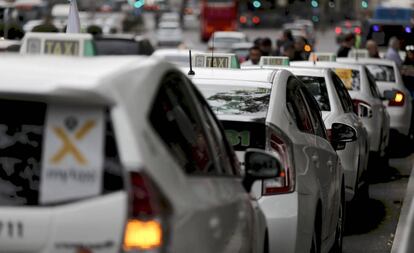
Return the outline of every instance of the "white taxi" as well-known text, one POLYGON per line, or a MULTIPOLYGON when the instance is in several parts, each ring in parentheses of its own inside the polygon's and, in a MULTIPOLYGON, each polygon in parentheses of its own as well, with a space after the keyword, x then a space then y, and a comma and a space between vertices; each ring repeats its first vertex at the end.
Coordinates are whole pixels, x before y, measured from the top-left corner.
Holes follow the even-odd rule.
POLYGON ((332 69, 341 79, 348 91, 352 99, 355 112, 361 119, 368 132, 370 149, 371 153, 370 156, 374 162, 376 161, 375 157, 384 157, 386 148, 387 148, 389 137, 390 117, 383 104, 382 98, 374 79, 365 66, 358 64, 323 61, 310 62, 312 61, 301 62, 291 62, 291 66, 301 66, 310 67, 314 66, 332 69))
POLYGON ((261 151, 249 150, 246 154, 246 173, 242 181, 238 160, 231 147, 223 137, 224 132, 207 103, 184 75, 170 64, 141 57, 69 57, 18 55, 4 55, 0 64, 3 84, 0 88, 0 106, 11 110, 3 110, 0 119, 0 223, 0 252, 66 253, 71 252, 98 252, 107 253, 130 252, 263 252, 263 243, 258 236, 265 231, 265 225, 256 220, 257 206, 253 206, 248 192, 255 180, 272 177, 280 173, 281 164, 275 156, 261 151))
MULTIPOLYGON (((342 244, 342 235, 344 216, 345 190, 343 170, 338 157, 327 137, 326 132, 317 103, 298 79, 287 70, 251 70, 195 68, 191 79, 204 95, 226 130, 226 136, 236 151, 242 163, 244 152, 250 148, 257 148, 280 157, 284 169, 276 177, 257 182, 253 187, 253 192, 266 216, 268 227, 269 252, 328 252, 331 248, 340 249, 342 244)), ((332 128, 332 144, 338 148, 347 142, 356 140, 356 132, 352 127, 336 122, 332 128)))
MULTIPOLYGON (((302 81, 318 103, 319 107, 322 112, 322 118, 327 129, 328 138, 331 134, 333 123, 343 123, 354 127, 357 133, 357 140, 346 144, 345 149, 337 151, 343 165, 345 177, 345 182, 346 200, 350 201, 357 198, 362 199, 367 198, 369 186, 367 178, 367 171, 369 152, 369 148, 368 133, 361 120, 354 112, 352 100, 349 95, 342 81, 332 70, 325 68, 286 67, 285 67, 277 64, 272 66, 263 66, 260 68, 269 69, 279 69, 284 68, 290 71, 302 81)), ((268 57, 270 58, 281 59, 281 57, 268 57)))
POLYGON ((388 97, 387 93, 392 95, 391 99, 383 102, 390 116, 390 126, 391 130, 405 137, 409 135, 412 113, 412 99, 409 91, 405 86, 398 67, 394 61, 382 59, 366 58, 338 58, 337 62, 359 63, 365 66, 374 78, 382 96, 388 97))

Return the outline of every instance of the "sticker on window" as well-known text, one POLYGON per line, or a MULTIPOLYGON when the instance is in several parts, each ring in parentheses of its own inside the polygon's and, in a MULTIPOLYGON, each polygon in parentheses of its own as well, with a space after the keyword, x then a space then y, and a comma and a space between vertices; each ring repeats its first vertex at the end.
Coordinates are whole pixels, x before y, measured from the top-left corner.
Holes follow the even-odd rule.
POLYGON ((40 194, 40 202, 44 204, 60 202, 94 196, 100 194, 102 186, 102 182, 104 151, 104 113, 103 109, 84 107, 55 106, 50 105, 46 114, 46 118, 42 159, 40 194))
POLYGON ((352 73, 352 69, 335 69, 335 72, 342 81, 344 84, 347 90, 353 90, 353 82, 352 73))

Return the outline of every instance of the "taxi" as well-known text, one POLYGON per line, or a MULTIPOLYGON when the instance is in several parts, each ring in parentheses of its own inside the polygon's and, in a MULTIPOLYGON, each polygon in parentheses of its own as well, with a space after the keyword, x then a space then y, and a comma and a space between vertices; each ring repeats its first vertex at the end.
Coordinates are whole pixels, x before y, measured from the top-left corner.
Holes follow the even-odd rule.
POLYGON ((262 57, 261 66, 262 69, 287 69, 303 82, 308 90, 313 96, 317 102, 322 113, 322 118, 327 129, 328 137, 331 135, 333 123, 342 123, 354 127, 357 133, 357 140, 353 142, 347 143, 343 150, 337 151, 344 169, 346 200, 348 201, 367 198, 369 194, 368 190, 369 186, 367 178, 367 171, 369 152, 369 148, 368 133, 361 120, 353 111, 353 103, 343 83, 340 79, 332 70, 325 68, 295 67, 287 67, 289 64, 287 57, 262 57))
POLYGON ((405 86, 400 72, 398 67, 394 61, 383 59, 379 59, 363 57, 356 58, 338 58, 337 61, 340 62, 354 63, 364 65, 375 80, 380 92, 381 96, 386 97, 392 95, 390 99, 383 102, 390 116, 390 129, 402 137, 405 138, 409 136, 412 114, 412 98, 409 91, 405 86))
POLYGON ((142 57, 70 57, 16 54, 3 56, 0 67, 4 84, 0 88, 0 106, 14 110, 3 110, 0 121, 0 225, 8 224, 0 230, 0 252, 64 253, 69 252, 97 252, 108 253, 149 251, 160 252, 263 252, 263 240, 257 246, 258 227, 266 228, 256 218, 258 207, 253 205, 248 193, 255 181, 273 177, 282 171, 280 158, 259 150, 247 150, 245 160, 245 175, 241 178, 239 164, 232 148, 224 137, 224 132, 207 103, 184 75, 170 64, 142 57))
POLYGON ((361 119, 368 132, 370 152, 370 159, 374 162, 379 160, 374 158, 385 158, 386 154, 385 152, 388 145, 389 137, 390 117, 383 103, 383 99, 373 78, 365 66, 358 64, 347 63, 328 61, 301 61, 296 62, 291 62, 291 66, 326 68, 332 69, 344 84, 349 93, 353 103, 354 111, 361 119))
POLYGON ((96 51, 92 35, 88 34, 79 34, 57 33, 26 33, 22 40, 22 44, 20 48, 20 54, 39 54, 54 55, 77 56, 92 56, 96 55, 96 51))
MULTIPOLYGON (((318 106, 301 81, 287 70, 248 70, 208 68, 194 68, 191 78, 207 100, 225 128, 227 138, 233 146, 242 164, 246 162, 243 157, 247 149, 256 148, 279 157, 282 162, 283 171, 274 178, 255 182, 252 194, 258 201, 265 214, 268 226, 268 234, 269 252, 328 252, 332 248, 341 249, 344 217, 345 189, 343 170, 336 152, 333 146, 339 149, 347 142, 354 141, 356 137, 355 129, 342 123, 334 123, 332 129, 332 142, 328 141, 324 124, 320 116, 318 106)), ((189 68, 183 68, 184 73, 189 68)))

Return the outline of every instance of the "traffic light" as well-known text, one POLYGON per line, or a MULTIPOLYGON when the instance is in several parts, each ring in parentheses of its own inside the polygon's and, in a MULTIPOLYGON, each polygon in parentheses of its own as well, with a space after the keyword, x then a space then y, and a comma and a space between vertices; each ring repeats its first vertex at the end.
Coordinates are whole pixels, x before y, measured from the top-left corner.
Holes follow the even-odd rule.
POLYGON ((256 8, 260 8, 262 5, 261 1, 258 0, 254 0, 256 1, 253 1, 253 7, 256 8))
POLYGON ((311 2, 311 6, 314 8, 318 8, 319 6, 319 4, 317 0, 312 0, 311 2))
POLYGON ((145 2, 145 0, 128 0, 128 3, 135 8, 138 9, 144 6, 145 2))
POLYGON ((367 9, 368 7, 368 0, 362 0, 361 2, 361 6, 363 9, 367 9))

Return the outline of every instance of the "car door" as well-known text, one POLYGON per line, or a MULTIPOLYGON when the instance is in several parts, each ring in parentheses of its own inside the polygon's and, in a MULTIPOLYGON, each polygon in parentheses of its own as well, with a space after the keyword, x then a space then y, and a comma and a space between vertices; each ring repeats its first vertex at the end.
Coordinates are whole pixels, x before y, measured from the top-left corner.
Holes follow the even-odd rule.
POLYGON ((301 90, 310 118, 311 118, 313 127, 315 131, 317 148, 316 148, 319 160, 321 176, 320 174, 321 183, 325 196, 326 194, 325 211, 326 211, 324 220, 328 221, 323 224, 324 231, 322 231, 322 239, 326 238, 335 231, 336 225, 336 217, 340 199, 340 193, 338 179, 340 169, 338 166, 338 156, 327 139, 325 127, 317 103, 307 89, 303 87, 301 90))
POLYGON ((215 143, 211 132, 215 128, 212 125, 208 126, 204 110, 200 99, 183 76, 179 74, 173 74, 166 77, 163 86, 154 104, 155 108, 151 114, 152 125, 161 138, 166 144, 172 156, 182 169, 185 175, 185 180, 180 184, 185 184, 188 189, 184 199, 179 200, 185 203, 179 203, 175 221, 173 251, 180 252, 246 252, 240 233, 245 230, 239 228, 248 223, 247 211, 249 206, 244 206, 245 213, 239 210, 241 198, 243 194, 248 201, 247 195, 235 174, 236 168, 232 169, 233 164, 222 154, 223 138, 215 143), (245 219, 244 223, 239 221, 245 219))

